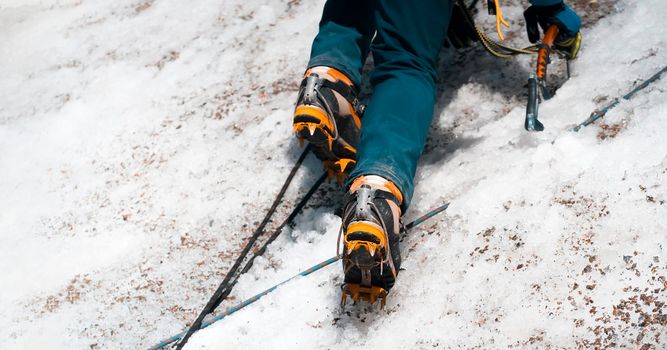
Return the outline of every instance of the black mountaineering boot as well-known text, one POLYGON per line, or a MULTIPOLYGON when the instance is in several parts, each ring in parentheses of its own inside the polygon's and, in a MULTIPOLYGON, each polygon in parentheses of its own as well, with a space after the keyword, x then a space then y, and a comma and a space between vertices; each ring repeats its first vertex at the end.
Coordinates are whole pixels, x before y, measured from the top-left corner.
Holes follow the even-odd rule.
POLYGON ((339 247, 342 236, 342 250, 341 254, 345 276, 342 288, 342 304, 344 305, 349 295, 355 302, 362 300, 373 303, 380 298, 382 308, 385 304, 387 294, 394 284, 401 262, 399 247, 399 240, 402 227, 400 220, 401 212, 402 195, 399 189, 391 182, 379 176, 372 175, 355 178, 345 198, 344 212, 341 230, 339 236, 339 247))
POLYGON ((293 129, 302 144, 305 139, 311 144, 315 154, 323 163, 330 176, 336 176, 340 182, 353 169, 356 162, 356 149, 359 139, 361 124, 360 116, 364 110, 357 98, 357 91, 350 79, 338 70, 329 67, 319 66, 308 70, 301 84, 293 120, 293 129))

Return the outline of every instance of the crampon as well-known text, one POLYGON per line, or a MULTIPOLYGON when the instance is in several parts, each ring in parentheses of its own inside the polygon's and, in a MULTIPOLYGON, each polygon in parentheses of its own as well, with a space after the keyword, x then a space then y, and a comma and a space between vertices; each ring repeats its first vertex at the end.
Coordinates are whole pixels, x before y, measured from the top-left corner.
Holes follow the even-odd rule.
POLYGON ((362 176, 354 181, 346 197, 343 221, 339 236, 339 247, 342 236, 342 251, 341 255, 345 277, 342 287, 342 305, 345 305, 349 296, 354 302, 365 301, 372 304, 379 300, 382 308, 386 303, 386 298, 396 279, 401 260, 398 242, 401 229, 400 218, 400 206, 402 199, 401 193, 394 184, 378 176, 362 176))
POLYGON ((363 106, 358 102, 356 89, 350 79, 336 69, 325 67, 315 67, 307 71, 301 85, 293 120, 293 128, 302 146, 305 141, 311 144, 315 155, 321 160, 330 177, 336 177, 340 184, 356 165, 356 147, 358 143, 361 125, 360 115, 363 111, 363 106))
POLYGON ((352 237, 346 237, 345 241, 346 249, 346 254, 343 254, 343 263, 345 274, 345 283, 341 286, 342 292, 342 296, 341 305, 346 305, 348 295, 355 303, 361 300, 374 304, 379 298, 382 309, 386 303, 386 298, 388 294, 388 287, 386 282, 390 282, 393 286, 396 276, 396 272, 392 263, 391 276, 385 276, 384 281, 382 277, 383 273, 383 266, 387 261, 381 253, 383 245, 376 243, 360 240, 356 240, 352 237))

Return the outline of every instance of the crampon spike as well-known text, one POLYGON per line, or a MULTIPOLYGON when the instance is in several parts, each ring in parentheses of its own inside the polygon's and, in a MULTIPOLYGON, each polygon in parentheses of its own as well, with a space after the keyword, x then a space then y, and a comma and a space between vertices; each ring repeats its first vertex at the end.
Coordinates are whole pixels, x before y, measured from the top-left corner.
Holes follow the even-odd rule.
POLYGON ((355 160, 347 158, 345 158, 338 160, 336 163, 340 169, 340 172, 344 173, 350 163, 356 163, 355 160))
POLYGON ((380 287, 375 286, 367 287, 362 286, 358 284, 351 283, 347 283, 342 286, 342 294, 341 305, 345 306, 347 299, 348 294, 356 304, 360 300, 368 302, 374 304, 380 298, 380 305, 382 310, 386 303, 387 291, 380 287))
POLYGON ((351 160, 343 159, 335 162, 333 161, 323 161, 323 169, 327 172, 328 180, 330 181, 335 180, 339 185, 343 184, 348 175, 340 168, 341 164, 340 162, 342 161, 346 164, 355 161, 351 160))
POLYGON ((374 257, 378 247, 376 244, 367 244, 367 249, 371 257, 374 257))

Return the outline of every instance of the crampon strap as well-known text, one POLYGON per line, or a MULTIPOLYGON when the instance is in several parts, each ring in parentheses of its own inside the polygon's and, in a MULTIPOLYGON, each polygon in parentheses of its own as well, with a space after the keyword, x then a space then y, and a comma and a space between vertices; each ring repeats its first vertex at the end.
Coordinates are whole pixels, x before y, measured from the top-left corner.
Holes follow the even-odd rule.
MULTIPOLYGON (((319 86, 328 88, 335 91, 345 98, 352 106, 357 114, 360 116, 364 113, 365 107, 358 98, 358 94, 355 88, 346 84, 340 80, 333 82, 327 79, 320 78, 319 77, 317 82, 319 86)), ((304 89, 306 86, 310 77, 306 77, 308 78, 303 79, 299 89, 304 89)))

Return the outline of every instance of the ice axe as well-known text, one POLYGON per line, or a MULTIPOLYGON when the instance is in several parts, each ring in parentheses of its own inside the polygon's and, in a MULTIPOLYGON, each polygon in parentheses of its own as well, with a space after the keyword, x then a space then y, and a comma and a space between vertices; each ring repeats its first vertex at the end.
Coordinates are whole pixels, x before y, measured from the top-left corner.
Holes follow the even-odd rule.
POLYGON ((538 119, 538 111, 540 101, 549 99, 553 96, 546 86, 546 81, 547 67, 550 62, 550 53, 555 40, 558 35, 560 29, 555 25, 548 26, 548 28, 539 47, 536 72, 535 74, 530 74, 528 81, 528 101, 526 111, 526 116, 524 126, 527 131, 544 131, 544 125, 538 119))

